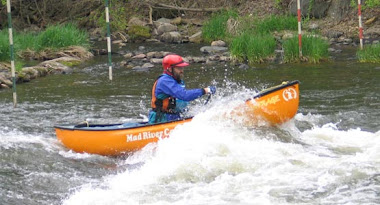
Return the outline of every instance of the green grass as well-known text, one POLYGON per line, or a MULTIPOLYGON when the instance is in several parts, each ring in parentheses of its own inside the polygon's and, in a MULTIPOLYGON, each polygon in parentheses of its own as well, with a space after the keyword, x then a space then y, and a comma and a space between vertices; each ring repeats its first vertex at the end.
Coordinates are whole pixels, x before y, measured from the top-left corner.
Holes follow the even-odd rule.
POLYGON ((270 56, 274 55, 274 51, 276 47, 276 42, 274 38, 270 34, 262 35, 256 35, 246 32, 238 36, 231 42, 230 49, 231 54, 233 58, 240 62, 246 61, 250 64, 264 62, 266 58, 270 57, 270 56))
POLYGON ((357 55, 359 62, 365 62, 376 63, 380 63, 380 44, 376 44, 374 45, 366 46, 362 49, 364 50, 359 50, 357 51, 357 55))
MULTIPOLYGON (((329 48, 328 42, 320 37, 314 36, 303 36, 302 39, 302 51, 303 57, 307 58, 309 62, 317 63, 328 58, 328 46, 329 48)), ((298 41, 298 36, 296 36, 292 38, 285 41, 284 41, 283 45, 284 51, 284 58, 285 62, 296 62, 300 61, 298 41)))
MULTIPOLYGON (((79 30, 74 24, 67 24, 61 25, 49 26, 46 30, 38 34, 13 32, 14 44, 14 49, 15 53, 27 50, 31 50, 37 52, 41 51, 48 48, 55 49, 63 48, 76 45, 81 46, 88 48, 89 46, 88 34, 84 31, 79 30)), ((6 61, 10 59, 9 49, 9 45, 8 30, 2 30, 0 33, 0 61, 6 61)))
POLYGON ((4 30, 0 31, 0 61, 3 61, 10 60, 9 48, 8 31, 9 30, 4 30))
POLYGON ((213 14, 209 21, 205 23, 203 27, 202 28, 202 33, 204 40, 210 42, 214 40, 224 40, 228 37, 227 26, 227 22, 229 18, 237 18, 238 16, 237 12, 232 10, 228 10, 230 11, 224 11, 213 14))
POLYGON ((66 24, 64 25, 56 25, 48 27, 44 32, 40 33, 37 37, 37 45, 35 45, 35 50, 39 51, 45 48, 51 48, 55 49, 67 47, 77 45, 88 47, 89 46, 88 37, 87 33, 78 29, 74 24, 66 24))
POLYGON ((298 22, 296 17, 292 16, 281 16, 271 15, 266 18, 260 21, 257 21, 256 24, 255 32, 261 34, 270 33, 274 31, 291 30, 297 30, 298 28, 298 22))

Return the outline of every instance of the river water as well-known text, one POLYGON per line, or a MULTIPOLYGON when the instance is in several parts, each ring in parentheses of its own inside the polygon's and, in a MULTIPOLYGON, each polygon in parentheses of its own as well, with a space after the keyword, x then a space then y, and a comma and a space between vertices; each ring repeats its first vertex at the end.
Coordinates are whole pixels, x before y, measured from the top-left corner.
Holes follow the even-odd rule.
MULTIPOLYGON (((224 63, 212 65, 193 64, 185 69, 185 80, 188 88, 203 87, 213 84, 217 86, 217 94, 204 106, 206 99, 202 98, 192 103, 190 113, 196 116, 192 122, 176 128, 170 137, 148 146, 141 151, 117 158, 75 153, 63 147, 56 138, 53 126, 59 124, 73 124, 87 120, 94 123, 109 123, 147 120, 151 86, 161 71, 159 64, 148 71, 128 70, 119 66, 121 56, 114 56, 114 80, 109 82, 106 56, 99 57, 74 70, 70 75, 54 75, 34 80, 17 86, 18 98, 18 108, 12 108, 12 90, 0 90, 0 99, 0 204, 92 204, 299 204, 379 204, 380 197, 380 64, 358 64, 351 50, 346 50, 342 53, 336 54, 331 61, 319 64, 265 64, 244 70, 224 63), (232 107, 265 88, 276 85, 287 80, 300 80, 300 104, 298 113, 292 121, 277 127, 247 127, 237 121, 230 121, 219 117, 232 107)), ((145 51, 162 50, 173 51, 182 55, 199 54, 199 45, 147 45, 145 51)), ((130 45, 132 51, 139 45, 130 45)))

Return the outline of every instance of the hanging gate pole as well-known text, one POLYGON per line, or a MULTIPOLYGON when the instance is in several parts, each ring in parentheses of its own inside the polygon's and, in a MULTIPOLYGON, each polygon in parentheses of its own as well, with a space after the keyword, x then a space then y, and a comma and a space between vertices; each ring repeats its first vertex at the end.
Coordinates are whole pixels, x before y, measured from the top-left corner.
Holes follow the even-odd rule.
POLYGON ((11 14, 11 4, 10 0, 7 0, 7 9, 8 21, 8 25, 9 31, 8 29, 9 36, 10 50, 11 68, 11 73, 12 79, 13 85, 12 83, 13 97, 13 106, 16 107, 17 103, 16 83, 15 70, 14 52, 13 37, 12 23, 11 14))
POLYGON ((298 23, 298 33, 299 49, 299 57, 301 58, 303 56, 302 51, 302 39, 301 22, 301 11, 300 0, 297 0, 297 7, 298 23))
POLYGON ((358 11, 359 27, 359 33, 360 45, 360 49, 363 49, 363 29, 362 24, 361 9, 361 0, 358 0, 358 11))
POLYGON ((112 64, 111 47, 111 39, 109 17, 109 1, 107 0, 105 0, 105 11, 106 15, 107 33, 107 43, 108 57, 109 75, 109 79, 112 80, 112 64))

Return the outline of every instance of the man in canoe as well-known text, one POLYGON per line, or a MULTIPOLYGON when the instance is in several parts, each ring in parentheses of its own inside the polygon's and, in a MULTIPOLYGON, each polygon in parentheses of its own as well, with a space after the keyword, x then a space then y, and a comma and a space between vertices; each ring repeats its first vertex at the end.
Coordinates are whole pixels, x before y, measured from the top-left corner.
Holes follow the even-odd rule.
POLYGON ((149 124, 158 123, 176 120, 181 118, 181 113, 185 111, 189 101, 194 100, 203 95, 208 94, 213 94, 216 92, 216 88, 214 86, 210 86, 206 88, 192 89, 186 89, 183 79, 184 73, 184 68, 190 64, 185 62, 181 56, 174 54, 169 54, 163 58, 163 74, 160 75, 154 84, 152 90, 152 96, 151 105, 152 109, 149 113, 149 124))

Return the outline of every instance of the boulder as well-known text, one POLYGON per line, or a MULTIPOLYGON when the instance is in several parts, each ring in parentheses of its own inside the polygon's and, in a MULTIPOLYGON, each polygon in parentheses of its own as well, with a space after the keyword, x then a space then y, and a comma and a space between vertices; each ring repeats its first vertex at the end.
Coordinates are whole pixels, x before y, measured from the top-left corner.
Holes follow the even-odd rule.
POLYGON ((141 66, 144 68, 151 68, 155 66, 151 63, 145 63, 141 66))
POLYGON ((132 59, 142 59, 146 58, 146 55, 142 53, 143 54, 139 54, 132 57, 132 59))
POLYGON ((365 30, 364 31, 364 35, 367 36, 371 37, 372 38, 379 38, 380 36, 380 25, 375 25, 365 30))
POLYGON ((0 83, 0 89, 9 89, 10 87, 8 85, 0 83))
POLYGON ((364 24, 366 25, 370 25, 374 23, 377 19, 376 15, 375 17, 369 18, 371 19, 366 20, 364 24))
POLYGON ((324 35, 327 36, 329 38, 337 38, 341 37, 344 33, 340 31, 334 30, 328 30, 326 34, 324 35))
POLYGON ((162 58, 151 58, 150 61, 151 63, 156 64, 161 64, 163 60, 162 58))
POLYGON ((226 43, 225 42, 221 40, 216 40, 218 41, 213 41, 211 44, 211 46, 215 46, 224 47, 226 46, 226 43))
POLYGON ((336 20, 336 21, 340 21, 350 12, 352 8, 350 6, 350 1, 346 0, 332 0, 330 4, 330 8, 328 9, 327 16, 328 16, 336 20))
POLYGON ((12 82, 4 76, 5 75, 0 74, 0 84, 4 84, 8 86, 12 87, 12 82))
POLYGON ((21 73, 25 73, 25 75, 29 75, 30 77, 30 79, 34 79, 38 77, 39 77, 39 72, 32 67, 24 67, 23 69, 22 67, 21 73))
POLYGON ((72 73, 73 70, 69 67, 61 63, 56 60, 49 60, 51 61, 47 61, 43 62, 37 66, 42 66, 47 68, 48 69, 50 73, 57 74, 67 74, 72 73))
POLYGON ((166 52, 161 51, 159 52, 155 51, 153 52, 149 52, 146 54, 148 59, 153 58, 162 58, 168 53, 166 52))
POLYGON ((147 25, 147 23, 143 21, 136 17, 133 17, 129 20, 128 25, 129 26, 135 25, 139 26, 143 26, 143 27, 147 25))
POLYGON ((156 21, 156 22, 161 24, 162 23, 166 23, 170 24, 171 22, 171 20, 166 18, 161 18, 156 21))
POLYGON ((227 47, 213 46, 203 46, 205 47, 201 47, 200 50, 203 53, 212 53, 210 54, 218 53, 222 53, 228 50, 228 48, 227 47))
MULTIPOLYGON (((312 1, 306 0, 308 1, 301 1, 301 12, 302 16, 306 16, 310 15, 312 17, 318 18, 322 18, 326 16, 332 0, 316 0, 312 1), (312 2, 312 5, 310 5, 310 2, 312 2), (309 11, 310 9, 308 8, 311 8, 311 11, 309 11)), ((290 11, 293 15, 297 15, 297 1, 292 1, 289 6, 290 10, 290 11)))
POLYGON ((173 25, 169 23, 164 23, 160 25, 157 28, 157 33, 158 35, 162 35, 162 34, 170 32, 177 31, 177 26, 173 25))
POLYGON ((181 43, 182 41, 182 37, 180 33, 178 32, 167 32, 163 34, 162 34, 160 38, 162 42, 163 41, 167 43, 181 43))
POLYGON ((192 43, 198 43, 202 42, 203 38, 202 40, 202 31, 200 31, 196 33, 189 37, 189 41, 192 43))
POLYGON ((173 19, 169 22, 172 24, 176 25, 180 25, 182 22, 182 18, 180 17, 178 17, 173 19))

